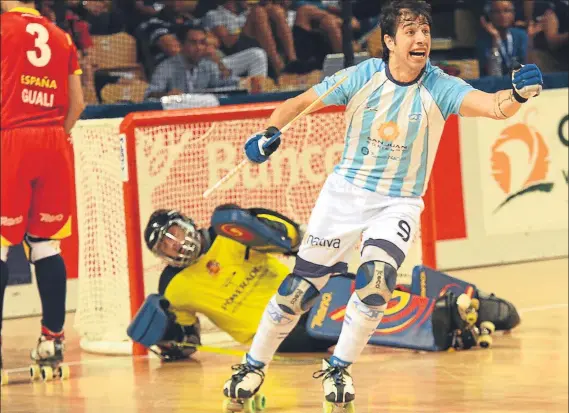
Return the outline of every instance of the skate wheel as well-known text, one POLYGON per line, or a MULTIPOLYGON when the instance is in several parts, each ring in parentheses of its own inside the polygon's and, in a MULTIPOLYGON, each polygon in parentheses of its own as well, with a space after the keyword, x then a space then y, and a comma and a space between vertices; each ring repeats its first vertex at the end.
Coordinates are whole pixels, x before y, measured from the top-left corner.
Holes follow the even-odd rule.
POLYGON ((235 413, 239 412, 248 413, 255 413, 255 398, 245 399, 231 399, 229 398, 224 400, 222 405, 223 413, 235 413))
POLYGON ((491 346, 493 341, 493 340, 492 336, 488 335, 484 335, 480 337, 478 341, 478 345, 483 348, 487 348, 491 346))
POLYGON ((40 367, 37 365, 31 365, 30 368, 30 376, 32 381, 34 381, 40 379, 41 377, 40 367))
POLYGON ((348 403, 334 403, 326 401, 324 401, 323 404, 323 412, 326 413, 355 413, 355 406, 353 401, 348 403))
POLYGON ((480 330, 482 333, 485 329, 487 332, 487 334, 493 334, 495 331, 495 326, 492 322, 488 321, 485 321, 480 324, 480 330))
POLYGON ((472 299, 467 295, 465 294, 461 294, 457 299, 456 303, 458 308, 463 310, 465 311, 470 307, 472 299))
POLYGON ((478 311, 480 307, 480 303, 478 299, 476 298, 472 298, 471 300, 470 307, 473 308, 478 311))
POLYGON ((8 374, 6 371, 2 370, 0 370, 0 386, 6 385, 9 383, 9 379, 8 374))
POLYGON ((254 408, 255 406, 256 411, 261 411, 265 410, 266 406, 266 398, 263 394, 257 393, 254 398, 255 404, 254 408))
POLYGON ((42 379, 46 382, 53 380, 54 376, 54 373, 52 367, 48 366, 42 366, 40 372, 41 370, 41 375, 42 379))
POLYGON ((473 311, 466 314, 466 318, 465 320, 469 325, 473 325, 476 323, 478 316, 476 312, 474 311, 473 311))
POLYGON ((65 380, 69 378, 70 376, 70 369, 68 365, 64 364, 61 364, 57 369, 57 373, 59 377, 61 380, 65 380))

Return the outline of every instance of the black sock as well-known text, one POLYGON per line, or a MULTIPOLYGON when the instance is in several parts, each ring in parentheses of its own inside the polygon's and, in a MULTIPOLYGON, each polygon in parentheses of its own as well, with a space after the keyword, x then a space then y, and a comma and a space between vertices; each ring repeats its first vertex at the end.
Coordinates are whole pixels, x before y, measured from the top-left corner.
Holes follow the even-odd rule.
POLYGON ((35 270, 37 283, 42 305, 42 325, 56 333, 62 331, 64 323, 65 317, 66 283, 66 270, 63 259, 60 254, 41 259, 35 262, 35 270))

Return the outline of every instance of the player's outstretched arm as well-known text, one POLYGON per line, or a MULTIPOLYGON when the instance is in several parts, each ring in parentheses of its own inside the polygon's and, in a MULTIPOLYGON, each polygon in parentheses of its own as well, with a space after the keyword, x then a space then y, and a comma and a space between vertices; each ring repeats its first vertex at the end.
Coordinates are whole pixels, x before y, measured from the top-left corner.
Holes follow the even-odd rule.
POLYGON ((68 79, 68 92, 69 108, 64 123, 64 128, 67 134, 69 133, 85 108, 85 105, 83 93, 81 85, 81 80, 79 75, 71 74, 68 79))
POLYGON ((498 120, 508 118, 516 114, 523 104, 530 98, 538 96, 542 89, 543 81, 541 72, 536 65, 530 64, 521 67, 513 72, 512 77, 512 89, 499 91, 495 93, 487 93, 477 90, 471 92, 466 95, 460 108, 460 115, 467 117, 485 117, 498 120))
MULTIPOLYGON (((287 100, 281 104, 274 110, 269 119, 268 125, 281 129, 305 109, 319 98, 318 94, 314 91, 313 87, 295 97, 287 100)), ((311 112, 318 110, 326 105, 322 102, 319 102, 313 109, 311 112)))

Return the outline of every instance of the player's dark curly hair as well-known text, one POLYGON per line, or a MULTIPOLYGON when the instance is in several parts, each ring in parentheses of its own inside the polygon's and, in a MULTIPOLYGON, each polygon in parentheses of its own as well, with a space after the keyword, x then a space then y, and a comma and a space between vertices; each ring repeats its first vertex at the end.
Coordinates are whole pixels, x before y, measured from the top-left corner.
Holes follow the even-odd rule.
POLYGON ((399 24, 403 17, 411 18, 415 19, 420 16, 424 18, 429 26, 432 26, 431 6, 423 0, 395 0, 382 7, 380 18, 380 26, 382 34, 383 56, 383 60, 388 62, 390 53, 383 36, 388 35, 394 39, 399 24))

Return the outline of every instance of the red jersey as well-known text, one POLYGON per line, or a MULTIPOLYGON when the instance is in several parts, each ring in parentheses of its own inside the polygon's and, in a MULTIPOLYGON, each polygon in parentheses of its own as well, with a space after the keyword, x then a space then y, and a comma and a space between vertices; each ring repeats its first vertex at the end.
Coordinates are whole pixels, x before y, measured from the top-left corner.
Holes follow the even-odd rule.
POLYGON ((1 53, 1 112, 0 129, 7 129, 56 125, 62 126, 68 111, 68 75, 82 73, 78 63, 77 51, 69 35, 45 18, 40 15, 38 11, 30 8, 15 8, 1 15, 0 25, 1 53))

